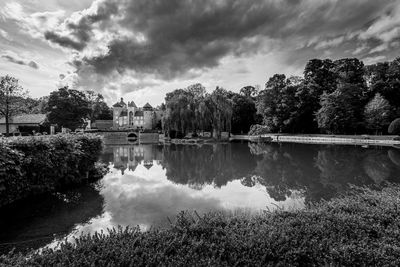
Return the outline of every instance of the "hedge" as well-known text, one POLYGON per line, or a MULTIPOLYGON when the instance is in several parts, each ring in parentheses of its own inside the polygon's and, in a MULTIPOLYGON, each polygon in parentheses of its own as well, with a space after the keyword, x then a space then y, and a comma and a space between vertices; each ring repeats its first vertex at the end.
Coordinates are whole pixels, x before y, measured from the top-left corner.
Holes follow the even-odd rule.
POLYGON ((390 124, 388 128, 388 132, 389 134, 400 135, 400 118, 396 118, 398 119, 393 120, 390 124))
POLYGON ((265 125, 254 124, 256 125, 251 125, 248 135, 259 135, 271 133, 271 131, 269 127, 265 125))
POLYGON ((169 229, 163 230, 153 229, 143 233, 137 228, 110 230, 107 234, 99 233, 79 237, 74 244, 65 242, 59 250, 46 249, 41 253, 15 254, 11 253, 0 257, 0 264, 22 266, 195 266, 400 266, 400 187, 394 187, 376 191, 365 189, 357 189, 357 192, 315 205, 299 211, 281 211, 267 212, 257 215, 225 215, 218 213, 213 213, 202 216, 195 214, 181 213, 169 229))
POLYGON ((19 199, 46 192, 50 192, 79 184, 91 178, 97 177, 97 172, 100 166, 96 164, 99 158, 103 145, 101 137, 94 135, 57 135, 53 136, 42 136, 22 137, 2 138, 0 145, 0 206, 8 204, 19 199))

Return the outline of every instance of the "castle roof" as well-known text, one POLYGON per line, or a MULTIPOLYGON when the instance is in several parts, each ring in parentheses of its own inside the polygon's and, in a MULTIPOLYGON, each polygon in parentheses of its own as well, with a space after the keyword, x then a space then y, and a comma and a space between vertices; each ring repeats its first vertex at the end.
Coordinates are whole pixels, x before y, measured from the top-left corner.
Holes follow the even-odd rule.
POLYGON ((112 106, 114 107, 122 107, 126 106, 126 104, 123 100, 123 98, 121 98, 120 102, 117 102, 117 103, 112 106))
POLYGON ((154 109, 153 108, 149 103, 146 103, 143 107, 143 109, 150 110, 154 109))
POLYGON ((123 110, 120 114, 120 116, 127 116, 128 115, 126 110, 123 110))
POLYGON ((134 101, 130 101, 132 102, 128 102, 128 107, 132 107, 137 108, 136 103, 135 105, 134 101))

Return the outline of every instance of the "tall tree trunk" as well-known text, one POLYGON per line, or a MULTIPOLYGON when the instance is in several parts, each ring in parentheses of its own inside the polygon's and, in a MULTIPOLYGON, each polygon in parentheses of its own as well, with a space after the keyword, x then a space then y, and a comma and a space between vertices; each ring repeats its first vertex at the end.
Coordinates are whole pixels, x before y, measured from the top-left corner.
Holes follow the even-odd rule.
POLYGON ((6 135, 8 138, 9 134, 9 118, 8 113, 5 117, 6 131, 6 135))
POLYGON ((6 102, 6 106, 5 117, 6 131, 6 135, 8 138, 9 134, 9 108, 7 100, 6 102))

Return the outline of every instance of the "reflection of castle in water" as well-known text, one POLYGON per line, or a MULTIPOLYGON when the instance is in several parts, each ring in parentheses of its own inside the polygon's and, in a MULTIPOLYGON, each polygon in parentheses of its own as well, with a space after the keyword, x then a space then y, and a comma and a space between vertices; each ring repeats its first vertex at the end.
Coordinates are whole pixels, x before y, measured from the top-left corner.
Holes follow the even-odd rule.
POLYGON ((126 169, 128 169, 131 171, 135 171, 136 167, 140 164, 149 169, 153 166, 155 160, 158 164, 162 161, 163 157, 162 150, 155 146, 151 144, 145 145, 125 146, 121 146, 113 147, 113 158, 114 168, 121 170, 123 174, 126 169))

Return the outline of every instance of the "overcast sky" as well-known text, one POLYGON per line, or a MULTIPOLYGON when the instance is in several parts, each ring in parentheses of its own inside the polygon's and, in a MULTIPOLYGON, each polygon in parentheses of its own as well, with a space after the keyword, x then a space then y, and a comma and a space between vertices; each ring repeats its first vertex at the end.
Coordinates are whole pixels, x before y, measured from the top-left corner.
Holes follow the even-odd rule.
POLYGON ((314 58, 329 58, 358 57, 368 64, 386 60, 391 60, 400 55, 400 1, 394 0, 221 0, 63 0, 0 0, 0 75, 10 74, 20 79, 20 83, 35 97, 43 96, 64 85, 79 89, 91 89, 102 93, 110 104, 121 97, 141 105, 147 102, 156 105, 162 102, 166 92, 200 82, 210 91, 218 85, 230 90, 237 91, 245 85, 263 85, 270 76, 276 73, 283 73, 287 75, 300 75, 307 60, 314 58))

